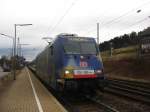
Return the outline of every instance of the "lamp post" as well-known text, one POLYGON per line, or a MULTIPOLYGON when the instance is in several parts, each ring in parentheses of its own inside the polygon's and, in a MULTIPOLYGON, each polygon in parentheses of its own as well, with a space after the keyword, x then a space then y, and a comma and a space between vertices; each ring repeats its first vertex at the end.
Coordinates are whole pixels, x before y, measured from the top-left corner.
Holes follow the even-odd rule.
POLYGON ((33 24, 16 24, 14 25, 15 29, 15 33, 14 46, 14 56, 16 56, 16 40, 17 30, 17 26, 28 26, 33 24))
POLYGON ((13 72, 14 80, 16 80, 16 39, 17 35, 16 37, 17 33, 17 26, 28 26, 33 24, 14 24, 15 32, 14 45, 14 52, 13 65, 13 72))
POLYGON ((13 40, 12 47, 12 57, 14 53, 13 49, 14 43, 14 37, 12 37, 12 36, 1 33, 0 34, 1 35, 7 37, 13 40))
MULTIPOLYGON (((12 66, 13 66, 13 62, 14 50, 14 37, 12 37, 12 36, 1 33, 0 34, 1 35, 7 37, 13 40, 12 47, 12 61, 11 71, 13 71, 13 67, 12 66)), ((12 75, 13 75, 13 74, 12 73, 12 75)))

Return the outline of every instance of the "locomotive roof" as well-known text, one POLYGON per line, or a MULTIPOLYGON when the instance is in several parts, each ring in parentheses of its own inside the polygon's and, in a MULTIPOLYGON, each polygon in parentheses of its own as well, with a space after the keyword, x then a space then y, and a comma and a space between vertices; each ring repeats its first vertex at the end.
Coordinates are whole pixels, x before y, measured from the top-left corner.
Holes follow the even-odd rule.
POLYGON ((96 39, 91 37, 87 37, 75 36, 70 36, 66 35, 68 36, 64 35, 60 35, 56 38, 66 39, 70 40, 83 41, 90 41, 96 39))
POLYGON ((67 39, 79 40, 78 39, 82 41, 83 40, 87 41, 96 39, 92 37, 82 37, 75 34, 71 34, 63 33, 58 35, 57 34, 56 38, 52 39, 54 40, 48 44, 44 49, 44 50, 40 52, 36 57, 36 58, 41 55, 44 51, 46 49, 50 47, 52 44, 53 46, 53 44, 56 40, 60 38, 64 39, 68 38, 67 39))
POLYGON ((61 37, 62 38, 93 38, 91 37, 85 37, 79 36, 76 34, 70 34, 66 33, 62 33, 56 36, 59 38, 61 37))

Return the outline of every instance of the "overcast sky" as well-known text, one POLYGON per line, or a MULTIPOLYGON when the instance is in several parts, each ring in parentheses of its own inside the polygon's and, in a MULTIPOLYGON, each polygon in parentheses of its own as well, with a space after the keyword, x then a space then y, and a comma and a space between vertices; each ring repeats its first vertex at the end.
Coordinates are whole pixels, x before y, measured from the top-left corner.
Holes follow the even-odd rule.
MULTIPOLYGON (((0 33, 2 33, 14 36, 14 24, 18 24, 31 23, 34 25, 32 26, 17 27, 17 35, 20 39, 21 43, 31 44, 30 47, 45 46, 46 42, 40 38, 45 37, 53 37, 60 33, 75 33, 82 36, 89 36, 96 37, 96 23, 99 22, 100 24, 100 42, 107 40, 119 35, 133 31, 138 31, 150 26, 150 19, 147 18, 150 16, 150 0, 0 0, 0 33), (137 13, 140 8, 141 12, 137 13), (143 22, 138 23, 142 20, 143 22)), ((12 43, 12 40, 4 37, 0 35, 0 47, 11 47, 12 43)))

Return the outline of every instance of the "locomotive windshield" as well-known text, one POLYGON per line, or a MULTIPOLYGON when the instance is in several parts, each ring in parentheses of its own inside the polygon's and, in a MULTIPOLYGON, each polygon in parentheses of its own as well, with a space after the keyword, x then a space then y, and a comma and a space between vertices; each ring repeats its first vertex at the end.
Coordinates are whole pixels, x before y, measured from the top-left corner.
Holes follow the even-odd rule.
POLYGON ((64 44, 64 49, 67 54, 97 54, 97 51, 95 43, 90 41, 69 41, 64 44))

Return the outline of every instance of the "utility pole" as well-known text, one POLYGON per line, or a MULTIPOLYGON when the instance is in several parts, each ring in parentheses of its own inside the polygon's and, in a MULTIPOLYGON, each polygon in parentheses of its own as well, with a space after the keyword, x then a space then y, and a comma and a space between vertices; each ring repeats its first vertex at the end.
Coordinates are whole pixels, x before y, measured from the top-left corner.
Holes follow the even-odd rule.
POLYGON ((21 46, 22 44, 20 42, 20 38, 18 36, 18 41, 17 48, 17 52, 18 56, 22 57, 21 56, 21 46))
POLYGON ((97 43, 99 46, 99 23, 97 23, 97 43))
POLYGON ((13 76, 14 80, 16 80, 16 26, 18 25, 14 24, 15 29, 15 33, 14 44, 14 51, 13 64, 13 74, 14 78, 13 76))
POLYGON ((19 47, 20 41, 18 36, 17 48, 17 54, 19 57, 19 47))
POLYGON ((22 56, 21 53, 21 44, 19 40, 19 52, 20 58, 22 56))
POLYGON ((110 42, 110 57, 112 57, 113 53, 113 44, 114 43, 110 42))

